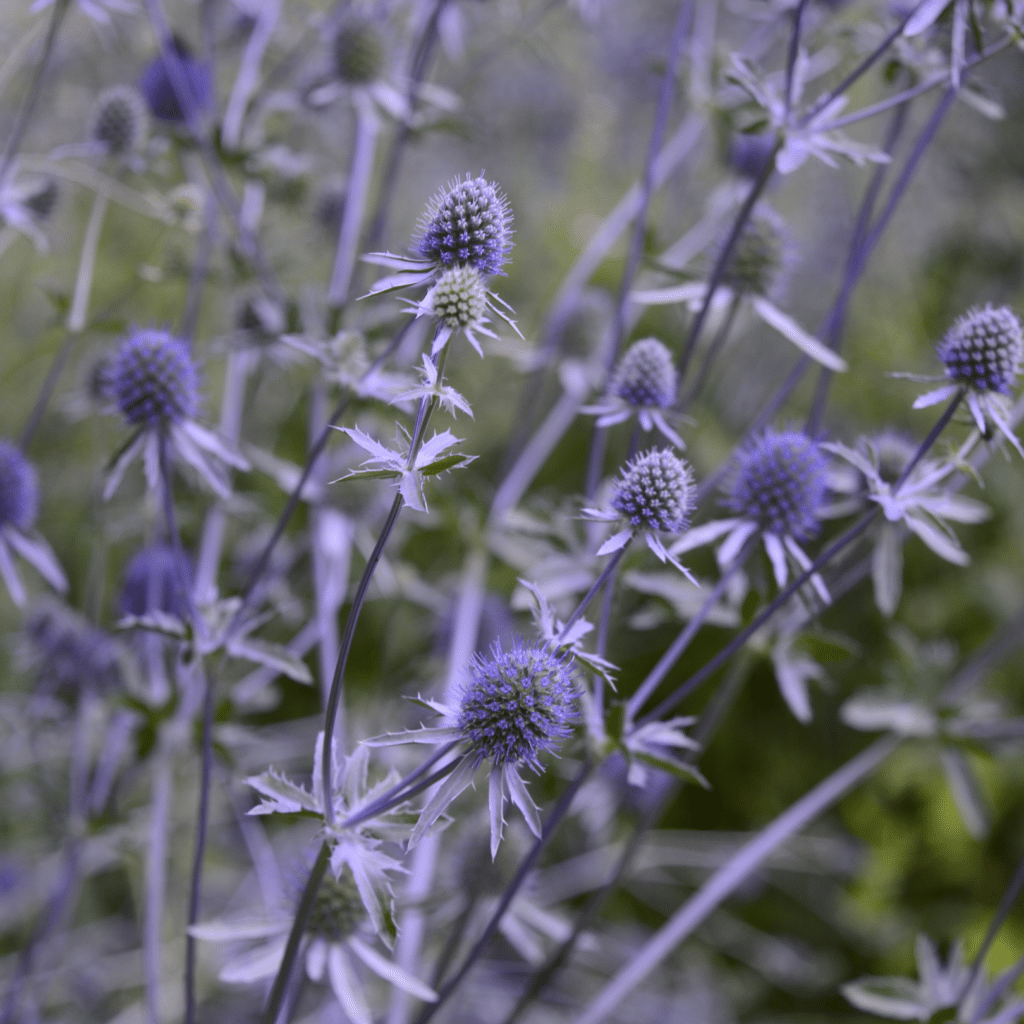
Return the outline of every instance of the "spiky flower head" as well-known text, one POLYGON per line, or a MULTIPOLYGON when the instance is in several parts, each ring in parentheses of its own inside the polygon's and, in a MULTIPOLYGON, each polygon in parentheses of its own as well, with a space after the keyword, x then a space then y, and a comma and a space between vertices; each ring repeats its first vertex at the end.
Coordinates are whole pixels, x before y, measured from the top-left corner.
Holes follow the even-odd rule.
POLYGON ((728 161, 733 171, 740 176, 750 179, 757 179, 763 171, 767 163, 771 158, 777 142, 774 132, 737 132, 732 135, 729 144, 728 161))
POLYGON ((12 442, 2 439, 0 443, 0 527, 12 526, 22 530, 29 529, 35 521, 38 508, 38 490, 36 472, 32 465, 12 442))
POLYGON ((346 19, 338 28, 333 41, 333 52, 336 74, 341 81, 349 85, 366 85, 378 78, 383 70, 385 53, 383 39, 377 26, 368 19, 356 16, 346 19))
POLYGON ((1006 306, 994 308, 988 305, 983 308, 975 307, 956 320, 937 347, 937 355, 944 364, 949 378, 981 390, 993 391, 1006 395, 1010 394, 1020 372, 1024 351, 1024 336, 1019 318, 1006 306))
POLYGON ((637 407, 655 407, 665 409, 672 405, 676 396, 677 376, 670 350, 659 340, 653 337, 640 340, 633 344, 622 357, 613 375, 609 391, 631 405, 637 407))
POLYGON ((187 600, 185 589, 191 585, 192 567, 187 557, 167 544, 156 544, 137 551, 129 561, 125 569, 123 585, 119 603, 121 614, 140 616, 155 611, 170 613, 184 618, 187 610, 187 600))
POLYGON ((106 89, 99 94, 93 112, 90 137, 93 141, 103 144, 110 155, 121 156, 139 148, 144 140, 148 129, 148 116, 145 99, 136 88, 120 85, 106 89))
POLYGON ((483 274, 494 274, 500 272, 512 247, 511 238, 512 215, 507 200, 499 191, 496 185, 482 177, 472 178, 468 176, 464 181, 453 180, 432 199, 424 216, 416 247, 422 257, 435 260, 446 267, 470 264, 483 274))
MULTIPOLYGON (((179 76, 172 77, 162 53, 157 55, 144 71, 140 80, 140 89, 145 97, 152 115, 161 120, 180 123, 186 119, 174 83, 179 76)), ((172 56, 177 58, 181 81, 188 89, 194 110, 198 113, 206 110, 212 104, 214 88, 212 70, 208 64, 195 59, 186 43, 174 36, 170 48, 172 56)))
POLYGON ((570 668, 565 660, 538 643, 531 643, 517 635, 507 653, 496 642, 488 658, 476 657, 470 669, 470 680, 463 690, 457 716, 457 726, 474 750, 477 763, 488 757, 496 767, 524 762, 537 768, 539 755, 554 748, 571 733, 577 693, 570 668))
POLYGON ((680 533, 686 528, 693 505, 692 491, 693 477, 688 465, 668 449, 653 449, 636 457, 627 465, 622 478, 616 481, 611 501, 611 507, 627 518, 633 526, 669 533, 680 533))
POLYGON ((155 425, 165 422, 176 422, 194 415, 198 402, 198 372, 187 344, 166 331, 152 329, 132 332, 112 359, 109 372, 111 390, 118 407, 130 424, 155 425))
POLYGON ((340 942, 352 935, 368 916, 363 901, 350 870, 345 868, 337 879, 331 872, 327 873, 321 882, 308 917, 306 927, 309 934, 331 941, 340 942))
POLYGON ((734 512, 757 523, 763 531, 780 536, 789 536, 798 541, 806 540, 817 532, 826 490, 826 460, 818 444, 801 432, 768 430, 750 441, 740 452, 727 503, 734 512))
POLYGON ((100 692, 116 688, 123 681, 117 645, 113 638, 67 607, 54 601, 43 601, 30 612, 24 627, 25 654, 42 691, 72 697, 84 690, 100 692))
POLYGON ((431 306, 434 312, 445 325, 453 330, 476 325, 482 322, 487 306, 487 290, 480 272, 471 265, 452 267, 443 273, 431 293, 431 306))
POLYGON ((762 207, 751 216, 741 232, 726 266, 722 279, 724 284, 741 294, 768 295, 778 288, 785 266, 787 240, 782 219, 770 208, 762 207))

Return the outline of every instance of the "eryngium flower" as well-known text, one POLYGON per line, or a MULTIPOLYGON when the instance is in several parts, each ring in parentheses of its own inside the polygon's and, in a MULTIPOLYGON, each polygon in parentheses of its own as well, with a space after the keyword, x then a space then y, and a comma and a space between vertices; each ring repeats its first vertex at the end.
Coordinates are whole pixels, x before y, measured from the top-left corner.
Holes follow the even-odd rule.
POLYGON ((753 439, 741 450, 727 503, 733 512, 758 524, 762 530, 780 537, 788 536, 799 542, 817 534, 826 491, 826 461, 817 443, 801 432, 768 430, 753 439))
POLYGON ((671 353, 661 341, 653 337, 639 340, 629 348, 620 361, 613 376, 609 390, 633 407, 655 407, 663 409, 670 407, 675 400, 677 384, 677 376, 671 353))
POLYGON ((950 379, 983 390, 994 391, 1004 395, 1010 394, 1020 372, 1024 351, 1024 338, 1020 321, 1007 306, 995 308, 989 305, 983 308, 973 308, 954 322, 936 349, 950 379))
POLYGON ((686 463, 667 449, 654 449, 638 456, 628 464, 622 479, 616 482, 610 506, 629 520, 632 526, 670 533, 681 533, 687 526, 692 506, 692 475, 686 463))
POLYGON ((505 652, 495 643, 488 658, 477 657, 471 668, 469 681, 463 691, 457 715, 457 727, 471 747, 476 765, 488 757, 496 768, 524 762, 539 770, 539 754, 554 748, 571 733, 571 723, 575 717, 576 690, 570 669, 564 660, 538 644, 530 644, 517 636, 510 651, 505 652))
POLYGON ((380 77, 384 62, 384 45, 380 32, 371 21, 357 17, 345 21, 338 29, 334 38, 333 51, 336 72, 339 79, 348 85, 366 85, 380 77))
POLYGON ((488 305, 486 287, 480 274, 473 266, 456 266, 444 272, 431 293, 431 306, 436 316, 451 330, 479 326, 484 320, 484 315, 488 305))
POLYGON ((784 267, 786 242, 781 219, 766 207, 762 207, 750 217, 737 240, 722 277, 722 282, 738 294, 770 295, 777 287, 784 267))
POLYGON ((145 69, 140 80, 140 88, 154 117, 166 121, 181 122, 186 119, 174 83, 177 81, 188 89, 193 110, 197 113, 205 110, 211 105, 213 94, 213 78, 210 66, 194 59, 187 45, 181 39, 173 38, 170 48, 172 57, 176 57, 180 74, 172 77, 161 52, 145 69))
POLYGON ((148 126, 148 115, 144 97, 133 87, 121 85, 104 90, 97 98, 90 130, 90 139, 102 144, 110 155, 119 156, 129 153, 138 148, 145 137, 148 126))
POLYGON ((155 425, 167 422, 177 422, 194 415, 198 401, 198 373, 187 344, 166 331, 153 329, 133 332, 112 359, 109 371, 111 391, 118 408, 130 424, 155 425))
POLYGON ((125 570, 124 579, 119 605, 121 614, 139 616, 155 611, 169 613, 185 619, 187 611, 187 596, 184 588, 190 586, 192 577, 192 568, 186 555, 177 553, 169 544, 158 544, 138 550, 130 559, 125 570))
POLYGON ((465 181, 453 180, 432 199, 423 220, 416 247, 423 258, 435 260, 445 267, 469 264, 484 274, 495 274, 500 272, 512 247, 511 236, 512 215, 506 198, 500 194, 496 185, 481 177, 471 179, 468 175, 465 181))
POLYGON ((38 509, 38 487, 35 469, 23 455, 17 446, 7 440, 0 439, 0 527, 9 525, 22 530, 29 530, 35 522, 38 509))
POLYGON ((329 872, 326 873, 318 888, 306 925, 307 933, 331 941, 340 942, 350 937, 367 917, 366 909, 351 872, 344 868, 338 879, 329 872))

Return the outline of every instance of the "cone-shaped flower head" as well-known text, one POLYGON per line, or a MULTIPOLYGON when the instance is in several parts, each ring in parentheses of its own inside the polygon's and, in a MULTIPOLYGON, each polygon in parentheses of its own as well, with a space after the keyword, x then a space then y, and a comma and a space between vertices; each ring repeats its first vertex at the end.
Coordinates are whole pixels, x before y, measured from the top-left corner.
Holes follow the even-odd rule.
POLYGON ((1015 384, 1024 358, 1024 338, 1020 321, 1008 307, 974 308, 955 321, 937 347, 937 355, 944 364, 948 378, 981 390, 994 391, 1008 396, 1015 384))
POLYGON ((495 643, 488 658, 476 657, 470 671, 470 679, 463 691, 456 724, 474 750, 477 763, 488 757, 496 767, 525 762, 537 768, 539 754, 554 748, 571 733, 571 724, 575 717, 576 688, 567 662, 539 644, 526 642, 522 637, 515 637, 511 650, 505 652, 495 643))
POLYGON ((656 338, 646 338, 633 344, 622 357, 611 380, 610 391, 632 406, 666 408, 672 405, 676 397, 677 377, 671 354, 666 346, 656 338))
POLYGON ((190 586, 192 577, 192 568, 186 555, 176 553, 173 547, 167 544, 158 544, 138 550, 130 559, 125 570, 122 590, 119 603, 121 614, 140 616, 155 611, 170 613, 184 618, 187 611, 187 599, 184 588, 190 586))
POLYGON ((740 452, 727 504, 737 514, 754 521, 766 532, 800 541, 808 539, 817 532, 826 490, 826 460, 817 443, 798 431, 779 432, 768 430, 748 443, 740 452))
POLYGON ((148 114, 145 100, 141 93, 133 87, 121 85, 104 90, 98 97, 94 108, 90 134, 91 140, 105 145, 108 153, 115 156, 127 154, 140 147, 148 130, 148 114))
POLYGON ((443 273, 431 294, 431 305, 436 315, 445 325, 453 330, 477 325, 482 322, 487 306, 487 290, 480 272, 470 265, 453 267, 443 273))
POLYGON ((198 401, 198 373, 187 344, 163 330, 143 330, 132 333, 114 356, 109 369, 110 388, 118 407, 130 424, 153 425, 167 421, 176 422, 194 415, 198 401))
POLYGON ((722 282, 739 294, 769 295, 777 289, 785 263, 787 241, 781 219, 770 209, 762 208, 751 216, 738 238, 723 275, 722 282))
MULTIPOLYGON (((140 80, 140 88, 154 117, 165 121, 182 122, 185 118, 174 83, 178 76, 172 78, 162 54, 158 54, 144 71, 140 80)), ((187 45, 175 36, 171 44, 171 49, 176 56, 181 73, 182 84, 187 86, 196 112, 202 112, 211 105, 213 97, 213 76, 210 66, 194 59, 187 45)))
POLYGON ((385 53, 383 40, 380 31, 370 20, 356 16, 346 19, 337 30, 333 43, 333 52, 336 74, 343 83, 350 85, 366 85, 378 78, 383 70, 385 53))
POLYGON ((737 175, 750 179, 758 179, 772 155, 776 145, 775 133, 767 132, 750 133, 738 132, 732 135, 729 144, 728 161, 731 168, 737 175))
POLYGON ((632 526, 670 533, 681 533, 687 526, 693 503, 692 495, 693 477, 688 465, 668 449, 653 449, 634 458, 627 466, 622 478, 616 481, 610 506, 629 520, 632 526))
POLYGON ((340 877, 336 879, 331 872, 327 872, 319 887, 308 918, 306 927, 308 934, 332 941, 341 941, 354 934, 368 915, 351 871, 344 869, 340 877))
POLYGON ((7 440, 0 440, 0 527, 12 526, 22 530, 29 529, 35 521, 38 508, 38 489, 35 469, 14 444, 7 440))
POLYGON ((484 274, 495 274, 500 272, 512 247, 511 238, 512 215, 506 198, 500 194, 496 185, 481 177, 473 179, 467 176, 465 181, 454 180, 431 200, 423 220, 416 246, 422 257, 436 260, 445 267, 469 264, 484 274))

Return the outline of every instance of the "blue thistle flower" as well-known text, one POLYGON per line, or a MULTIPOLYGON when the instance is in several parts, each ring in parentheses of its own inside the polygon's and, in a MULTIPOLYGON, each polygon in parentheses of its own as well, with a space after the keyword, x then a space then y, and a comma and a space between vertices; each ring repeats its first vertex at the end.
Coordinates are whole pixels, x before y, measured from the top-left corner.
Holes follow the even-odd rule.
POLYGON ((367 917, 366 909, 351 870, 345 868, 337 879, 330 871, 326 873, 319 887, 307 920, 306 931, 312 936, 319 937, 330 942, 341 942, 353 935, 367 917))
POLYGON ((38 510, 38 488, 36 471, 17 446, 5 439, 0 441, 0 527, 13 526, 20 530, 28 530, 34 525, 38 510))
POLYGON ((105 146, 107 153, 113 156, 122 156, 138 148, 145 137, 148 126, 148 116, 145 99, 138 90, 129 86, 122 85, 109 88, 101 92, 96 100, 89 135, 92 140, 105 146))
POLYGON ((750 441, 738 454, 738 462, 726 504, 736 514, 757 523, 763 531, 780 537, 788 536, 799 542, 817 534, 826 491, 826 460, 817 443, 801 432, 768 430, 750 441))
POLYGON ((476 657, 470 672, 470 680, 463 690, 457 714, 457 728, 470 746, 475 765, 488 757, 496 768, 524 762, 539 770, 539 755, 554 748, 571 733, 577 693, 570 669, 565 660, 539 644, 532 644, 517 636, 510 651, 504 652, 499 644, 494 645, 488 658, 476 657))
MULTIPOLYGON (((145 97, 152 115, 161 120, 173 122, 183 122, 185 118, 170 74, 162 53, 158 54, 143 72, 140 81, 140 88, 145 97)), ((198 112, 204 111, 212 105, 213 95, 213 76, 210 66, 195 59, 187 45, 180 39, 176 37, 171 40, 171 49, 176 57, 184 79, 192 98, 194 109, 198 112)))
POLYGON ((114 356, 108 371, 111 391, 119 409, 129 423, 151 426, 167 422, 177 422, 194 415, 198 402, 198 372, 187 344, 163 330, 145 330, 132 333, 114 356))
POLYGON ((682 533, 687 526, 693 503, 691 492, 693 479, 687 464, 667 449, 654 449, 636 457, 628 464, 622 479, 616 482, 610 504, 613 509, 628 519, 632 526, 667 533, 682 533))
POLYGON ((482 177, 472 178, 467 175, 466 181, 453 180, 432 199, 424 216, 416 247, 421 256, 447 267, 470 264, 483 274, 500 273, 511 250, 512 216, 507 199, 499 192, 497 186, 482 177))
POLYGON ((183 579, 189 586, 192 578, 192 567, 186 555, 177 553, 173 547, 167 544, 157 544, 140 550, 133 555, 126 566, 119 604, 120 614, 139 616, 155 611, 166 612, 185 619, 187 612, 187 596, 183 591, 183 579))
POLYGON ((653 407, 663 409, 669 408, 676 399, 677 375, 670 350, 659 340, 651 337, 636 342, 626 351, 615 370, 609 390, 615 395, 634 407, 653 407))
POLYGON ((992 391, 1009 396, 1016 382, 1024 355, 1024 334, 1019 320, 1009 307, 994 307, 988 305, 983 308, 975 307, 956 320, 937 347, 936 352, 946 369, 946 374, 950 379, 980 390, 992 391))
POLYGON ((770 295, 779 290, 788 254, 788 241, 782 220, 771 208, 764 206, 757 209, 747 222, 739 236, 722 277, 722 283, 737 294, 770 295))

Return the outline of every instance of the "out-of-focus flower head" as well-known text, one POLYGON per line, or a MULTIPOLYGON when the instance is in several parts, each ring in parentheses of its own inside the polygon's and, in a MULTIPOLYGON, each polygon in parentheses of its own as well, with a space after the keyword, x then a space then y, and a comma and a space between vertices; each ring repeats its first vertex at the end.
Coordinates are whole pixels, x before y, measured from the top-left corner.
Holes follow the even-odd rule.
POLYGON ((169 613, 185 620, 188 610, 188 598, 184 588, 191 586, 192 567, 185 553, 178 553, 171 545, 164 543, 142 548, 133 555, 125 569, 119 604, 121 616, 143 616, 155 611, 169 613))
POLYGON ((149 117, 145 98, 135 87, 119 85, 103 90, 95 101, 88 137, 94 142, 102 145, 110 156, 123 157, 141 148, 145 142, 149 126, 149 117))
POLYGON ((180 79, 180 84, 187 87, 194 112, 200 114, 208 110, 212 105, 214 97, 214 86, 212 70, 208 64, 194 58, 188 45, 176 35, 170 42, 168 57, 176 60, 180 75, 173 75, 161 53, 156 56, 143 72, 140 81, 140 89, 145 97, 152 115, 160 120, 180 123, 187 119, 175 87, 175 81, 180 79))

